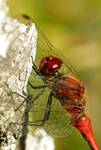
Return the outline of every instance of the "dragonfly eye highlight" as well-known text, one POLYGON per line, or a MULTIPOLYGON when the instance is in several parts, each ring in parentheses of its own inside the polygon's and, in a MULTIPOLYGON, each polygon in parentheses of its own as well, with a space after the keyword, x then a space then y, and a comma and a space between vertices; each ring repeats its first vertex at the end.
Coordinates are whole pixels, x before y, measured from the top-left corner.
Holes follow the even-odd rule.
POLYGON ((60 59, 56 57, 50 56, 48 57, 43 57, 39 66, 39 68, 42 74, 43 75, 47 77, 51 77, 55 75, 59 70, 61 67, 62 63, 61 59, 60 59))

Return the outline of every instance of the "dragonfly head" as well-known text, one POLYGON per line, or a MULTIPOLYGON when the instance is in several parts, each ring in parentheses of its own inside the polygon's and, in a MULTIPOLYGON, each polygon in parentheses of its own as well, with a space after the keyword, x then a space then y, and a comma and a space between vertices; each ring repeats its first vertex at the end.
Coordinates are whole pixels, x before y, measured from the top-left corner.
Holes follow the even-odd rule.
POLYGON ((47 57, 43 57, 39 66, 39 69, 43 76, 48 77, 46 78, 50 78, 54 76, 58 73, 59 73, 59 69, 61 68, 62 63, 61 59, 58 58, 53 56, 49 56, 47 57))

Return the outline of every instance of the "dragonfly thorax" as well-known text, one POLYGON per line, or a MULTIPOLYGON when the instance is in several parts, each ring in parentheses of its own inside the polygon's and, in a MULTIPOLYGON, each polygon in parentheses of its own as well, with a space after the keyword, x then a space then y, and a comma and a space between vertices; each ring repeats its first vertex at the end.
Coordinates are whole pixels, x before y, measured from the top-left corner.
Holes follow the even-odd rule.
POLYGON ((81 113, 84 112, 85 106, 85 100, 84 96, 85 90, 83 85, 80 81, 75 78, 70 76, 65 77, 63 76, 58 77, 60 78, 55 78, 54 81, 49 83, 49 87, 52 89, 54 97, 58 99, 63 107, 64 107, 65 110, 69 112, 73 115, 76 115, 81 113))

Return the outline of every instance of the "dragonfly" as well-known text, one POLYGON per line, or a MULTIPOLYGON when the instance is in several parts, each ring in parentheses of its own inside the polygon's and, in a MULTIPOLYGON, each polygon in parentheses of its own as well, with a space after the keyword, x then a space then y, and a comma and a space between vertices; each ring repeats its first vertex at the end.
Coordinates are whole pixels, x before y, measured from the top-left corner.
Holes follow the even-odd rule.
MULTIPOLYGON (((59 136, 67 136, 70 132, 71 134, 71 129, 74 127, 80 132, 83 137, 88 143, 88 144, 92 150, 100 150, 100 149, 95 139, 92 128, 90 117, 86 114, 85 110, 86 106, 85 86, 84 85, 78 78, 78 76, 75 70, 68 60, 51 44, 37 26, 36 27, 38 32, 37 45, 37 51, 35 61, 33 61, 33 65, 32 67, 33 69, 32 74, 28 82, 28 87, 30 87, 29 94, 30 92, 33 96, 37 95, 31 108, 29 113, 30 115, 29 124, 31 127, 31 133, 35 131, 38 127, 43 128, 50 134, 52 135, 59 136)), ((26 20, 27 20, 29 25, 32 24, 33 20, 32 18, 24 14, 21 16, 26 20)))

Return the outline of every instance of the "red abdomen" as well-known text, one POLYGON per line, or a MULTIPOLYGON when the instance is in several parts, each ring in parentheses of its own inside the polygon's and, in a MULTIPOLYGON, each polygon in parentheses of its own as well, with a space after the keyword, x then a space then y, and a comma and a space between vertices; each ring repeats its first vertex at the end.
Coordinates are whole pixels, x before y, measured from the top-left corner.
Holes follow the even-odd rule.
POLYGON ((83 111, 84 113, 85 105, 85 100, 84 96, 85 90, 83 85, 80 81, 73 77, 69 76, 65 77, 62 77, 54 83, 54 88, 53 86, 54 91, 54 95, 58 100, 59 98, 59 100, 61 104, 67 112, 68 111, 75 119, 75 115, 76 117, 79 113, 79 116, 83 111))

